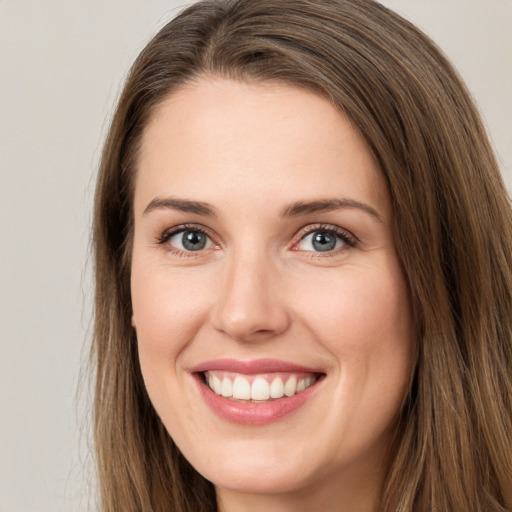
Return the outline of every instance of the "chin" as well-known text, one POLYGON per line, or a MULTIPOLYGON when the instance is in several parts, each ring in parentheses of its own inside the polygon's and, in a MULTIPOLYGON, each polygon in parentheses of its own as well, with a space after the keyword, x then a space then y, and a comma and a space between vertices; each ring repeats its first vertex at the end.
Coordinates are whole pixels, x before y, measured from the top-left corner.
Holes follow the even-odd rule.
POLYGON ((235 460, 232 465, 228 460, 220 467, 206 469, 203 475, 218 489, 224 489, 245 494, 264 495, 286 494, 297 492, 310 484, 311 474, 299 470, 295 467, 291 468, 286 464, 281 464, 260 460, 250 464, 244 464, 242 468, 235 460))

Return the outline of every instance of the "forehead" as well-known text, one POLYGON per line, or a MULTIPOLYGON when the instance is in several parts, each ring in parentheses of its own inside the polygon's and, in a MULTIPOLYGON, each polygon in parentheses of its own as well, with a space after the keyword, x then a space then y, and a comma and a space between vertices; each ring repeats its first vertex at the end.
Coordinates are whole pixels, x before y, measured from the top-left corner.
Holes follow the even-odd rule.
POLYGON ((348 119, 339 112, 328 99, 309 91, 280 83, 245 83, 223 79, 209 80, 203 79, 183 87, 172 94, 157 107, 144 132, 139 156, 135 192, 135 208, 143 208, 143 203, 162 195, 201 195, 199 199, 211 202, 220 194, 231 198, 253 192, 267 195, 267 207, 271 197, 282 202, 316 198, 334 192, 371 202, 382 209, 388 209, 388 196, 385 181, 366 143, 348 119))

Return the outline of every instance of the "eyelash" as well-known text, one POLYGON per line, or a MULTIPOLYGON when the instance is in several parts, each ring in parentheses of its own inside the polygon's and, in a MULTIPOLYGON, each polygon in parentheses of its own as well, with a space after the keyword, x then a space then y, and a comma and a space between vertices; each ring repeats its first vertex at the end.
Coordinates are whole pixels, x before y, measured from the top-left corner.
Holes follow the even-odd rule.
MULTIPOLYGON (((190 224, 183 224, 169 230, 165 231, 159 236, 157 238, 158 245, 165 246, 172 237, 181 233, 189 231, 204 234, 211 240, 213 240, 213 238, 209 231, 198 225, 190 224)), ((190 258, 199 256, 202 251, 186 251, 176 248, 169 244, 165 249, 172 254, 181 257, 190 258)))
MULTIPOLYGON (((325 257, 334 256, 350 248, 355 248, 358 244, 358 239, 346 230, 330 224, 313 224, 305 227, 300 230, 294 238, 298 238, 298 241, 294 242, 292 250, 308 254, 308 257, 325 257), (323 253, 320 251, 300 251, 300 249, 293 249, 308 236, 316 232, 320 232, 340 238, 346 246, 323 253)), ((161 246, 165 246, 173 236, 188 231, 200 233, 205 235, 211 240, 215 247, 219 245, 213 242, 213 237, 208 230, 198 225, 190 224, 184 224, 163 232, 157 239, 157 244, 161 246)), ((202 250, 194 251, 184 251, 169 245, 165 249, 172 254, 181 257, 189 258, 199 256, 202 250)))
MULTIPOLYGON (((354 235, 343 229, 333 225, 327 224, 316 224, 312 225, 308 225, 297 233, 299 240, 293 244, 296 246, 308 236, 316 232, 320 232, 326 234, 334 236, 342 240, 346 245, 340 248, 323 253, 320 251, 301 251, 308 255, 308 257, 321 257, 323 258, 337 255, 341 252, 343 252, 349 248, 353 248, 357 246, 358 240, 354 235)), ((294 250, 300 251, 298 248, 294 250)))

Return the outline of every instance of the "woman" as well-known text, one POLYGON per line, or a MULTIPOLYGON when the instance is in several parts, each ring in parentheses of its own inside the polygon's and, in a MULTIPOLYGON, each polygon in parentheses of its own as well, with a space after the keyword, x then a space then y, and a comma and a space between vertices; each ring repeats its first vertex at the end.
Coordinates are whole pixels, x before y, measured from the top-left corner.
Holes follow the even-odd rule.
POLYGON ((96 194, 94 235, 96 266, 96 314, 94 356, 97 367, 95 430, 102 510, 187 511, 233 510, 416 511, 512 511, 512 273, 512 221, 510 203, 479 116, 458 76, 433 43, 406 21, 371 0, 212 0, 193 5, 162 29, 138 57, 125 84, 104 149, 96 194))

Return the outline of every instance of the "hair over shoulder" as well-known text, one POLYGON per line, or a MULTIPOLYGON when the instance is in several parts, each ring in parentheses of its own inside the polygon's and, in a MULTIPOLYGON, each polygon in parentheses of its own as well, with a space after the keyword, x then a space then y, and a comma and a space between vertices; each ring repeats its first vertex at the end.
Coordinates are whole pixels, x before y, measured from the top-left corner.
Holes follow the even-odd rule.
POLYGON ((192 468, 173 443, 149 401, 139 367, 136 340, 131 324, 130 265, 133 223, 133 189, 141 136, 155 108, 174 90, 200 77, 226 77, 244 81, 277 81, 308 89, 330 99, 351 121, 367 141, 387 181, 393 205, 395 241, 409 287, 415 326, 415 362, 409 392, 402 408, 394 456, 381 503, 384 512, 512 512, 512 205, 478 112, 456 71, 431 40, 406 20, 372 0, 205 0, 190 6, 169 23, 149 43, 131 67, 106 140, 97 183, 93 232, 96 282, 93 363, 96 369, 94 428, 102 511, 210 512, 216 510, 214 487, 192 468))

